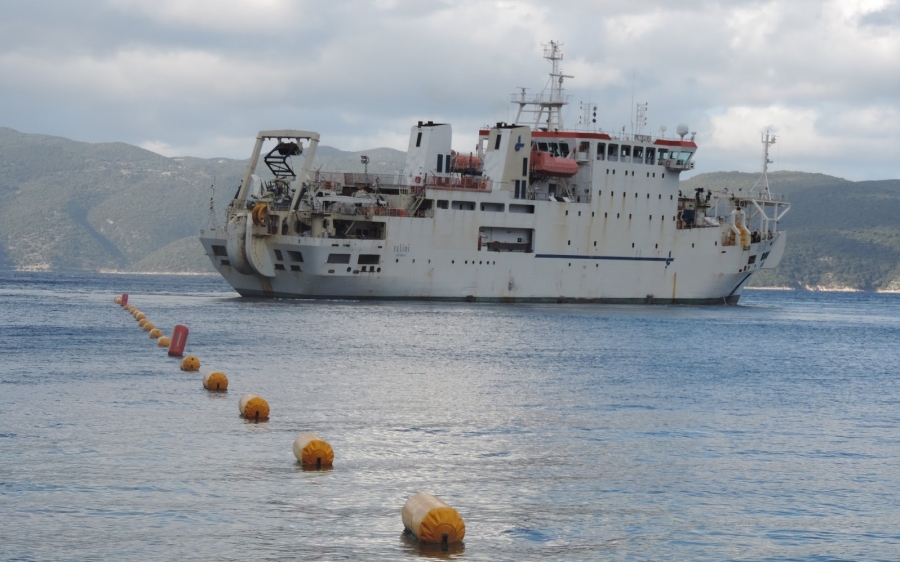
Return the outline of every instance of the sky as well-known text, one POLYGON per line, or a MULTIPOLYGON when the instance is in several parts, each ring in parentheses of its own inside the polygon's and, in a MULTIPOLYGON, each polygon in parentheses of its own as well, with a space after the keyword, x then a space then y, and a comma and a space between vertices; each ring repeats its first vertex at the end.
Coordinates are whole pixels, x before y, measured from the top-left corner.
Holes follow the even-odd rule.
POLYGON ((565 125, 578 126, 581 102, 597 107, 597 127, 607 131, 631 131, 634 103, 648 103, 646 133, 673 135, 678 124, 687 124, 699 146, 696 171, 759 171, 761 164, 761 133, 767 129, 777 135, 770 169, 825 173, 853 180, 900 179, 900 160, 890 146, 900 145, 900 0, 794 0, 764 1, 580 0, 576 1, 398 0, 6 0, 0 3, 0 126, 90 142, 123 141, 169 156, 247 158, 258 130, 294 128, 320 132, 323 144, 352 151, 385 146, 406 150, 410 126, 423 119, 452 124, 455 150, 472 151, 479 127, 516 118, 508 99, 519 86, 537 94, 546 84, 551 64, 542 58, 543 46, 552 39, 562 43, 566 91, 571 97, 565 125))

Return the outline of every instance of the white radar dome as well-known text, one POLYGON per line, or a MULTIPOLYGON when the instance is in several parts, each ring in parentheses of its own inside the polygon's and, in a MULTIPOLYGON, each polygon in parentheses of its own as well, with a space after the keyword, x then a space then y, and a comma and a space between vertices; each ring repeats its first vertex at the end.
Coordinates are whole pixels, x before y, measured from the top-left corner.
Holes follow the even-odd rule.
POLYGON ((689 132, 689 127, 685 124, 680 124, 677 126, 676 133, 683 139, 689 132))

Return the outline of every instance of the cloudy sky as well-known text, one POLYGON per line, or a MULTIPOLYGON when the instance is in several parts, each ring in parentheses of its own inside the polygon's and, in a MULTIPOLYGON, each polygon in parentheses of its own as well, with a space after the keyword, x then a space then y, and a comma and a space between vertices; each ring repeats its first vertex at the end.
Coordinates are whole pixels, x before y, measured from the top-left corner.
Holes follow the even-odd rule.
POLYGON ((854 180, 900 178, 900 0, 673 1, 669 0, 488 1, 466 0, 332 0, 6 0, 0 3, 0 126, 91 142, 124 141, 167 155, 246 158, 258 129, 297 128, 320 131, 324 144, 351 151, 383 146, 405 149, 409 127, 420 119, 448 122, 454 126, 454 149, 470 151, 480 126, 516 117, 507 100, 516 87, 543 88, 550 65, 542 57, 542 44, 553 38, 564 43, 563 71, 576 77, 565 84, 573 102, 565 122, 576 125, 580 100, 598 106, 598 125, 609 132, 631 127, 632 100, 649 104, 646 132, 657 133, 664 124, 671 135, 681 122, 698 133, 698 171, 760 169, 760 132, 768 128, 780 135, 773 151, 774 169, 828 173, 854 180))

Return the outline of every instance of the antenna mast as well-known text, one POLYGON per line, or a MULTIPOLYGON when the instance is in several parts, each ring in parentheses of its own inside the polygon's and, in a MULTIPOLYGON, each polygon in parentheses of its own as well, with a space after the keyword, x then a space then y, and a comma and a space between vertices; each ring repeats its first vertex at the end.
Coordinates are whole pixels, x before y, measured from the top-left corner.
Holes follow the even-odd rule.
POLYGON ((771 197, 767 172, 768 172, 768 164, 774 163, 769 158, 769 150, 770 146, 776 143, 777 137, 766 130, 761 136, 761 141, 763 145, 762 172, 760 177, 750 190, 751 195, 758 187, 764 199, 769 200, 771 197))
POLYGON ((526 88, 520 88, 521 92, 512 95, 511 102, 519 105, 515 123, 529 126, 535 130, 544 130, 549 131, 560 130, 564 128, 561 110, 563 106, 568 105, 568 97, 564 93, 563 84, 565 78, 574 78, 574 76, 563 74, 559 67, 559 62, 563 59, 563 54, 560 49, 563 43, 551 40, 549 44, 541 44, 544 48, 544 58, 550 61, 552 65, 548 87, 542 93, 534 95, 526 95, 526 88))

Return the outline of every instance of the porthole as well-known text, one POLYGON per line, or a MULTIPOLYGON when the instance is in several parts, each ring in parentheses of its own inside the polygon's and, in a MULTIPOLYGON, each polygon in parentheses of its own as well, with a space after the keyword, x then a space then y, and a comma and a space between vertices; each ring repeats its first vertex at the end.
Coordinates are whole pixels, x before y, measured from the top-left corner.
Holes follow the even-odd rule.
POLYGON ((396 260, 395 258, 395 263, 399 263, 399 258, 397 258, 396 260))
POLYGON ((412 259, 412 263, 415 263, 415 259, 412 259))
POLYGON ((347 270, 347 272, 350 272, 352 268, 350 267, 348 267, 347 270))
POLYGON ((455 260, 451 260, 451 264, 455 264, 455 260))
POLYGON ((377 272, 381 273, 379 272, 381 272, 381 268, 379 268, 381 267, 377 268, 377 272))

